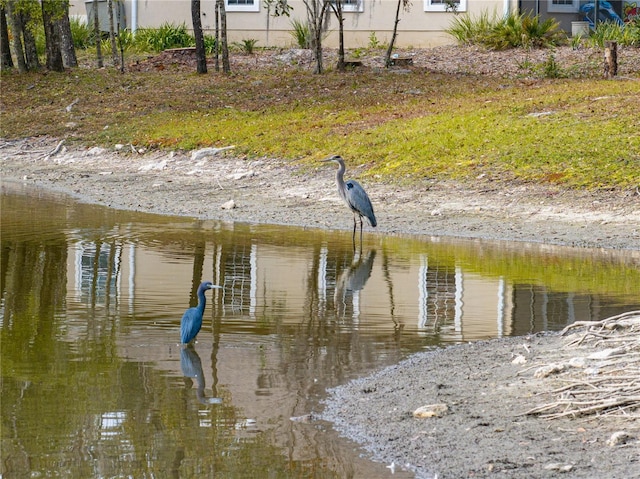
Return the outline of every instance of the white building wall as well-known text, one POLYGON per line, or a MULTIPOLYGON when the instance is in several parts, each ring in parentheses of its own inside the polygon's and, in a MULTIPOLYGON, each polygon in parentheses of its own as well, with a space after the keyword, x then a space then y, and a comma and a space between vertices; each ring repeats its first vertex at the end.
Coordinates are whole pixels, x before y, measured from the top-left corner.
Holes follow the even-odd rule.
MULTIPOLYGON (((288 0, 292 8, 290 17, 284 16, 276 17, 268 15, 261 0, 256 0, 260 7, 257 11, 227 11, 227 31, 231 42, 252 39, 258 40, 258 46, 294 47, 292 20, 307 21, 306 9, 302 0, 288 0)), ((396 47, 426 47, 453 43, 454 39, 444 32, 450 25, 456 14, 449 12, 425 11, 428 0, 413 0, 408 11, 401 11, 396 47)), ((396 0, 364 0, 360 12, 344 12, 345 43, 347 48, 362 48, 368 46, 373 35, 379 43, 388 43, 391 38, 397 4, 396 0)), ((191 17, 190 0, 125 0, 127 23, 128 28, 155 28, 165 23, 179 25, 183 23, 190 29, 192 24, 191 17)), ((498 14, 517 9, 517 2, 513 0, 466 0, 465 14, 477 15, 484 11, 498 14)), ((201 1, 202 24, 207 34, 213 35, 215 26, 215 1, 201 1)), ((330 14, 324 46, 334 48, 338 45, 338 24, 334 16, 330 14)), ((70 13, 74 15, 86 15, 85 2, 72 2, 70 13)))

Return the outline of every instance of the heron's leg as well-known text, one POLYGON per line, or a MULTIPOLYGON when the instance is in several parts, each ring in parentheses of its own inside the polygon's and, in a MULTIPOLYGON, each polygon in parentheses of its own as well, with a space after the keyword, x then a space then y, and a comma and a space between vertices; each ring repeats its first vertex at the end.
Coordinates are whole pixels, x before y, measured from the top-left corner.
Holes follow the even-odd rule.
POLYGON ((353 219, 354 223, 353 230, 352 240, 354 252, 355 252, 356 248, 355 238, 356 232, 356 214, 354 213, 353 219))
POLYGON ((360 218, 360 248, 362 252, 363 229, 363 219, 361 215, 360 218))
POLYGON ((353 240, 355 243, 356 228, 357 224, 356 215, 354 212, 353 221, 354 221, 353 228, 353 240))

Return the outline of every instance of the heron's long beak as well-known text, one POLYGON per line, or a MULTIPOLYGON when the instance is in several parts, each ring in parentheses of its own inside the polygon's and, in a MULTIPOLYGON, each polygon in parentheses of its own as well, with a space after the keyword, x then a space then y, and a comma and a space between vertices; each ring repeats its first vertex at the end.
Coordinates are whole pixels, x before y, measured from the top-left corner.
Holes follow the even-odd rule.
POLYGON ((223 289, 223 286, 217 285, 211 285, 210 289, 223 289))

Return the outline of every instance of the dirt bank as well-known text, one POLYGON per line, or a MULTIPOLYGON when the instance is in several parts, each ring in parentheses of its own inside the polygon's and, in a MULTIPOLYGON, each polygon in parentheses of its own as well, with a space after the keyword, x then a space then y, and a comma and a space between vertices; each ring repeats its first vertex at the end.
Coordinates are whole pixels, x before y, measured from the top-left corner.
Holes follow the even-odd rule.
MULTIPOLYGON (((378 460, 415 471, 418 477, 457 478, 472 477, 551 478, 640 478, 638 418, 620 417, 581 419, 562 418, 552 421, 522 414, 536 403, 537 394, 558 386, 534 377, 529 367, 568 359, 562 338, 555 335, 506 339, 456 346, 437 352, 423 354, 333 391, 323 418, 333 421, 342 433, 365 445, 378 460), (448 412, 441 418, 417 420, 411 414, 417 407, 433 403, 447 404, 448 412), (624 430, 626 441, 608 444, 613 434, 624 430), (520 355, 525 362, 512 363, 520 355)), ((250 161, 231 157, 232 150, 215 156, 188 152, 132 152, 130 145, 111 150, 99 149, 68 150, 54 138, 0 142, 0 155, 3 181, 18 181, 68 193, 81 200, 123 209, 232 221, 284 224, 316 228, 351 229, 351 215, 339 201, 333 181, 334 167, 323 163, 311 171, 271 158, 250 161)), ((379 227, 367 234, 397 234, 438 235, 550 243, 584 247, 640 250, 640 196, 638 191, 606 192, 563 191, 551 185, 493 184, 479 178, 474 185, 430 181, 413 188, 363 181, 375 206, 379 227)), ((348 165, 348 177, 358 177, 358 165, 348 165)))

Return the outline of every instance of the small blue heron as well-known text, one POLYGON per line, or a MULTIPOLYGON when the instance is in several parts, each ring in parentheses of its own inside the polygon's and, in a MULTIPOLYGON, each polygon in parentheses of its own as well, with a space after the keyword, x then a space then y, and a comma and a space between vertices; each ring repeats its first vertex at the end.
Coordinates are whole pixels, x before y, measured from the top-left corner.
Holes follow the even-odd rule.
POLYGON ((371 202, 363 187, 355 180, 344 181, 345 165, 343 158, 337 154, 323 161, 337 163, 339 167, 336 173, 336 182, 339 194, 350 209, 354 215, 353 237, 354 247, 355 249, 356 217, 360 219, 360 242, 362 243, 363 216, 367 219, 372 228, 377 226, 377 222, 371 202))
POLYGON ((181 342, 187 344, 194 340, 201 329, 206 302, 205 291, 216 288, 221 290, 222 286, 215 285, 208 281, 205 281, 200 284, 197 291, 198 303, 197 307, 192 307, 186 310, 181 320, 181 342))

